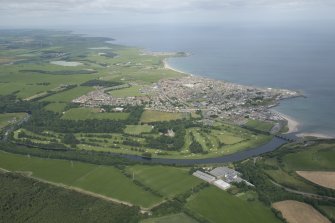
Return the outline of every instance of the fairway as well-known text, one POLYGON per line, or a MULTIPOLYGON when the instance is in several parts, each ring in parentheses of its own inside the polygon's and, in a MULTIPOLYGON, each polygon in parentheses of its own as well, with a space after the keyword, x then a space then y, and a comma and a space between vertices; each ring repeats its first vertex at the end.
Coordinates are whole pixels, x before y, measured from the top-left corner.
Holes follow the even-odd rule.
POLYGON ((143 123, 157 122, 164 121, 168 121, 180 119, 187 117, 187 115, 183 113, 162 112, 159 111, 145 110, 142 115, 140 121, 143 123))
POLYGON ((301 202, 290 200, 286 200, 288 201, 284 201, 273 203, 273 207, 280 211, 285 219, 290 223, 330 223, 330 221, 321 214, 310 205, 301 202))
POLYGON ((27 114, 24 113, 7 113, 3 114, 0 114, 0 129, 1 129, 7 126, 7 125, 15 123, 21 119, 27 114))
POLYGON ((143 166, 137 165, 135 166, 131 166, 127 168, 128 173, 134 176, 135 179, 138 180, 145 185, 157 191, 165 196, 172 197, 176 195, 184 192, 201 183, 202 181, 194 177, 188 173, 188 169, 177 168, 173 167, 157 166, 143 166))
POLYGON ((75 120, 100 119, 101 120, 105 119, 116 120, 125 120, 129 117, 129 113, 117 112, 112 113, 106 112, 99 112, 99 110, 94 108, 74 108, 65 112, 63 116, 62 115, 62 119, 75 120))
POLYGON ((250 202, 243 200, 217 188, 212 186, 208 187, 197 194, 192 196, 189 200, 186 206, 195 213, 200 215, 213 222, 235 223, 239 222, 244 223, 244 222, 251 223, 265 223, 269 222, 274 223, 280 223, 281 221, 277 219, 270 209, 271 208, 266 207, 261 203, 256 201, 250 202))
POLYGON ((127 125, 124 131, 126 134, 139 135, 143 133, 150 133, 152 131, 153 127, 149 125, 127 125))
POLYGON ((84 163, 61 160, 44 159, 40 158, 30 157, 0 152, 0 168, 12 171, 21 171, 30 174, 34 177, 55 183, 58 183, 76 187, 92 192, 116 199, 144 207, 149 207, 161 201, 161 198, 155 196, 133 183, 130 179, 123 175, 116 168, 108 166, 102 166, 84 163))

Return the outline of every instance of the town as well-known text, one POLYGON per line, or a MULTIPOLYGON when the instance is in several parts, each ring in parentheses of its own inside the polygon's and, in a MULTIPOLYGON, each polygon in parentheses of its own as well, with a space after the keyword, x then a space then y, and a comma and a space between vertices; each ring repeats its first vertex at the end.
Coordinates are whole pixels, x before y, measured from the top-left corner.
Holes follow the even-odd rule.
POLYGON ((269 120, 276 121, 284 119, 278 113, 274 112, 269 109, 279 103, 279 100, 301 96, 298 92, 283 89, 261 88, 252 87, 216 80, 200 77, 188 75, 180 78, 168 79, 163 79, 151 85, 143 87, 139 89, 140 96, 116 97, 113 96, 113 90, 137 85, 137 83, 130 83, 121 87, 105 88, 97 87, 96 90, 73 100, 72 103, 77 103, 85 107, 115 106, 120 107, 128 105, 135 106, 143 105, 146 109, 167 112, 191 113, 197 112, 201 113, 203 120, 209 120, 217 117, 230 120, 238 125, 249 119, 254 119, 264 121, 269 120))

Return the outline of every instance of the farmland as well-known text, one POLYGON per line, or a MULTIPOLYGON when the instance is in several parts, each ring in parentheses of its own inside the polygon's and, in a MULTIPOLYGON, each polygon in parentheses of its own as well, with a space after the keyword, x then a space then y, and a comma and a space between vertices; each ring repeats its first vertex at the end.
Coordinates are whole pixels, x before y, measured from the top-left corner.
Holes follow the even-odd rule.
POLYGON ((333 189, 335 189, 335 172, 323 171, 297 171, 297 174, 310 181, 321 186, 333 189))
POLYGON ((151 167, 153 166, 139 166, 135 165, 137 166, 132 166, 127 168, 128 173, 145 185, 157 191, 161 194, 167 197, 172 197, 178 194, 180 194, 201 183, 201 181, 188 173, 188 169, 184 169, 171 167, 157 166, 151 167))
POLYGON ((84 163, 61 160, 51 160, 10 154, 1 152, 0 155, 0 167, 7 170, 23 172, 36 178, 41 179, 55 183, 75 187, 105 196, 114 198, 126 202, 145 207, 149 207, 160 201, 161 198, 151 194, 136 185, 128 178, 123 175, 115 167, 100 166, 84 163))
POLYGON ((283 215, 284 218, 290 223, 303 223, 307 222, 314 223, 331 223, 328 219, 323 216, 316 210, 311 206, 301 202, 286 200, 288 201, 284 201, 278 202, 273 204, 273 207, 280 211, 283 215))
MULTIPOLYGON (((300 145, 288 145, 281 150, 274 153, 278 153, 280 158, 276 158, 266 159, 261 162, 274 168, 268 168, 265 172, 274 180, 280 184, 291 188, 303 191, 315 193, 319 190, 314 184, 308 181, 300 173, 305 173, 317 171, 325 172, 326 173, 335 170, 333 159, 335 158, 335 151, 332 143, 318 143, 304 147, 300 145)), ((312 182, 321 184, 323 183, 318 180, 322 180, 322 175, 318 174, 317 181, 311 180, 312 182)), ((326 177, 328 181, 327 185, 330 186, 329 184, 332 178, 326 177)))
POLYGON ((19 174, 5 173, 0 172, 0 214, 1 212, 0 221, 8 223, 23 222, 60 222, 69 223, 92 222, 97 221, 102 223, 105 222, 113 223, 124 222, 137 222, 140 217, 137 207, 129 207, 125 205, 114 203, 66 189, 37 181, 33 179, 27 178, 19 174))
POLYGON ((226 223, 235 222, 247 222, 254 223, 263 222, 279 222, 272 213, 270 209, 264 206, 256 201, 251 202, 240 199, 240 198, 229 195, 228 193, 214 187, 211 187, 206 189, 195 195, 188 200, 187 207, 194 212, 199 214, 213 222, 228 222, 226 223))

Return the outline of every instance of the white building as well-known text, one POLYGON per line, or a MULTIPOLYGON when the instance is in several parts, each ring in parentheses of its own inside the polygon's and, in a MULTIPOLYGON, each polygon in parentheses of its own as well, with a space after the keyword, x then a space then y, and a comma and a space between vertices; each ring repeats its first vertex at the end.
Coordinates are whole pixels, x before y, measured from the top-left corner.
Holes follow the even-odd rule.
POLYGON ((226 190, 230 188, 231 186, 230 184, 222 180, 215 180, 213 184, 219 188, 223 190, 226 190))
POLYGON ((209 183, 211 183, 217 179, 215 177, 208 174, 200 171, 199 170, 195 172, 192 175, 201 179, 209 183))

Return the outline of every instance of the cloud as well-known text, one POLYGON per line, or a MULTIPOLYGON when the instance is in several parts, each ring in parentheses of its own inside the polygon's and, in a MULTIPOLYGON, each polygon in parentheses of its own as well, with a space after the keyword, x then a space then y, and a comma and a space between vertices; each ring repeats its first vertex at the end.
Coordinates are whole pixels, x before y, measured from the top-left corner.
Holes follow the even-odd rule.
POLYGON ((74 12, 97 13, 107 13, 117 11, 127 11, 151 13, 160 12, 191 11, 217 10, 245 8, 262 7, 295 8, 300 8, 318 6, 334 6, 333 0, 181 0, 103 0, 29 0, 0 0, 0 10, 4 12, 23 12, 27 13, 36 11, 57 12, 74 12))

